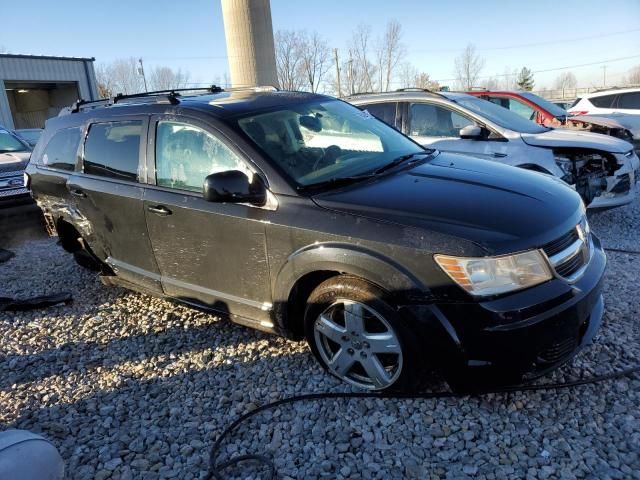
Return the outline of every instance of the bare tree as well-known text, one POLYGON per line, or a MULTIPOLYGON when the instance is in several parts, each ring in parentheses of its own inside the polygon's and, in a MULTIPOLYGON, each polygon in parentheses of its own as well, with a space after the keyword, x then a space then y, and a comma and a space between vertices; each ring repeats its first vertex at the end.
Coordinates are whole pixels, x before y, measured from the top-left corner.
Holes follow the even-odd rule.
POLYGON ((398 76, 401 88, 419 88, 436 91, 440 89, 440 84, 436 81, 431 79, 429 74, 425 72, 419 72, 415 66, 409 62, 403 62, 398 69, 399 72, 398 76))
POLYGON ((190 78, 190 74, 179 69, 175 71, 169 67, 163 66, 157 66, 149 73, 149 84, 151 90, 168 90, 182 88, 187 88, 190 78))
POLYGON ((518 73, 518 69, 513 69, 510 67, 505 67, 503 75, 501 76, 502 80, 499 88, 506 90, 513 90, 517 88, 516 81, 518 73))
POLYGON ((455 72, 458 88, 465 90, 469 90, 476 85, 482 70, 485 64, 485 60, 476 53, 476 47, 472 44, 468 44, 462 53, 455 60, 455 72))
POLYGON ((143 79, 138 69, 138 59, 131 57, 126 59, 118 59, 107 65, 104 65, 99 76, 99 80, 105 86, 106 90, 114 94, 122 93, 123 94, 132 94, 144 91, 144 84, 143 79))
POLYGON ((275 35, 276 64, 278 81, 281 88, 288 90, 300 90, 305 81, 304 73, 302 65, 302 59, 301 46, 302 40, 299 32, 288 30, 278 30, 275 35))
POLYGON ((377 70, 375 65, 370 61, 371 37, 371 27, 361 23, 353 33, 350 45, 350 57, 347 71, 349 79, 349 93, 370 92, 375 90, 375 75, 377 70))
POLYGON ((309 34, 305 32, 298 32, 301 39, 299 51, 300 51, 301 67, 308 87, 311 92, 317 92, 331 66, 331 51, 326 41, 316 32, 309 34))
POLYGON ((98 94, 99 98, 107 98, 111 97, 115 95, 113 80, 110 74, 110 69, 108 65, 104 64, 99 64, 95 71, 98 94))
POLYGON ((406 52, 405 46, 401 43, 401 26, 399 22, 395 20, 391 20, 387 24, 384 36, 379 39, 376 54, 378 77, 378 85, 379 91, 388 91, 396 69, 401 62, 406 52))
POLYGON ((498 90, 500 87, 500 83, 496 77, 488 77, 480 82, 479 86, 485 89, 490 91, 494 90, 498 90))
POLYGON ((558 90, 575 89, 577 86, 577 80, 575 76, 572 72, 563 72, 556 77, 554 84, 554 88, 558 90))
POLYGON ((623 79, 623 83, 627 85, 640 85, 640 65, 637 65, 629 70, 627 75, 623 79))

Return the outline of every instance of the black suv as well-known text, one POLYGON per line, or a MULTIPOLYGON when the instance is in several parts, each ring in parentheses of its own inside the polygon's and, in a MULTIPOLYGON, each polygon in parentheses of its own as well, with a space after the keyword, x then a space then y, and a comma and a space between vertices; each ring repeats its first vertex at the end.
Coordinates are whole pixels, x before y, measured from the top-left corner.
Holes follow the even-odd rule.
POLYGON ((226 314, 235 322, 295 339, 306 339, 319 362, 336 376, 361 388, 378 389, 412 387, 426 364, 440 368, 451 383, 466 373, 468 378, 497 378, 508 382, 538 375, 563 363, 594 337, 603 313, 601 286, 606 260, 598 239, 590 233, 580 197, 559 180, 524 170, 426 149, 376 118, 340 100, 316 94, 255 89, 224 91, 214 88, 204 94, 157 93, 74 105, 67 113, 49 121, 28 167, 33 195, 44 212, 49 229, 82 264, 99 266, 104 284, 119 285, 226 314))

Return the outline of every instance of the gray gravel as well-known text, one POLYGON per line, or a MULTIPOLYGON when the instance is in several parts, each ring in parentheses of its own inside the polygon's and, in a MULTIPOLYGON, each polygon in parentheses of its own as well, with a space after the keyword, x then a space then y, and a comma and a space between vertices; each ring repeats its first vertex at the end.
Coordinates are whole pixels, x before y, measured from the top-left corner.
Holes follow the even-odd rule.
MULTIPOLYGON (((349 390, 317 367, 305 345, 260 333, 169 302, 123 290, 104 288, 93 274, 82 269, 52 239, 38 238, 9 245, 17 256, 0 267, 0 295, 25 296, 68 290, 74 293, 74 304, 18 314, 0 314, 0 428, 24 428, 44 434, 58 447, 66 463, 69 479, 114 479, 203 478, 213 438, 238 415, 268 401, 298 393, 349 390)), ((340 478, 605 479, 640 479, 640 377, 556 392, 515 393, 446 400, 326 400, 286 406, 260 415, 242 427, 225 448, 225 455, 248 452, 271 454, 282 478, 340 478)), ((640 257, 611 252, 605 291, 607 305, 603 327, 597 341, 567 366, 540 382, 562 380, 623 367, 640 361, 640 294, 640 257)), ((640 199, 631 206, 590 216, 593 229, 608 246, 640 250, 640 199)), ((260 472, 248 468, 229 472, 230 478, 255 478, 260 472)))

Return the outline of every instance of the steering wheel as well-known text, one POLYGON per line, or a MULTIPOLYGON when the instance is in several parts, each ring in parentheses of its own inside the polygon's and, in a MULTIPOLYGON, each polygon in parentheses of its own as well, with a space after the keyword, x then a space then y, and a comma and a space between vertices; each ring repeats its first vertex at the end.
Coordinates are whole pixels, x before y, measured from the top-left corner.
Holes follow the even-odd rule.
POLYGON ((336 162, 336 160, 342 155, 342 150, 339 146, 335 145, 331 145, 325 149, 323 155, 314 163, 312 172, 318 170, 321 165, 329 166, 328 165, 336 162))

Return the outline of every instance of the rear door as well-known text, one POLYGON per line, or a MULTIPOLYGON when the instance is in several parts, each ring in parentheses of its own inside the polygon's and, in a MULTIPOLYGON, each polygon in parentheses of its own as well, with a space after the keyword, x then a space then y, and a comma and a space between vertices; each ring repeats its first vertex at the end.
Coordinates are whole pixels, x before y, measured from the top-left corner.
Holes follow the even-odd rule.
POLYGON ((81 172, 77 172, 68 179, 67 188, 74 199, 77 210, 86 220, 87 242, 96 255, 112 267, 121 278, 155 291, 161 292, 159 276, 148 235, 142 201, 144 189, 139 180, 144 177, 145 141, 148 128, 148 116, 128 116, 106 121, 98 120, 89 123, 82 153, 81 172))
POLYGON ((507 142, 498 142, 491 140, 461 139, 459 133, 463 127, 471 125, 480 125, 473 119, 456 110, 440 104, 421 102, 409 103, 406 111, 407 119, 405 123, 406 133, 412 138, 423 145, 444 151, 468 154, 476 157, 495 160, 506 156, 507 142))
POLYGON ((260 329, 259 321, 268 322, 271 305, 271 294, 266 249, 265 226, 270 212, 262 208, 246 204, 216 203, 205 201, 202 194, 205 177, 210 174, 230 170, 241 170, 249 176, 255 174, 240 150, 212 125, 192 118, 173 115, 153 117, 148 154, 148 183, 144 197, 145 213, 153 249, 162 277, 162 285, 166 294, 188 302, 204 305, 222 312, 237 315, 236 321, 254 319, 258 324, 248 323, 260 329))

